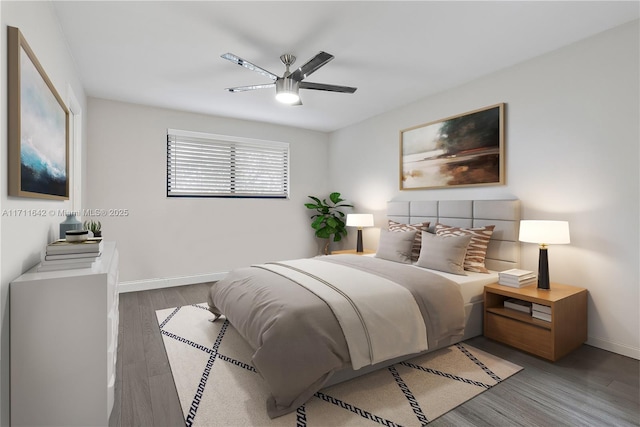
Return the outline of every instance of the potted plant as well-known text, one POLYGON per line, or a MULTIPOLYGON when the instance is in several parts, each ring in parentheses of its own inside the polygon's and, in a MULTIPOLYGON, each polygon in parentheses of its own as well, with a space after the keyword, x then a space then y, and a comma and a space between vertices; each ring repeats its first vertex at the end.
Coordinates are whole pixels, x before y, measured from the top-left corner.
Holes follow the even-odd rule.
POLYGON ((327 240, 324 250, 325 255, 329 255, 329 247, 332 235, 334 243, 340 241, 347 233, 346 225, 344 220, 345 215, 340 209, 354 206, 342 202, 346 201, 341 198, 339 192, 332 192, 329 197, 329 202, 325 199, 321 200, 313 196, 307 196, 315 202, 304 204, 308 209, 315 210, 317 213, 311 216, 313 220, 311 226, 315 231, 315 236, 327 240))
POLYGON ((94 237, 102 237, 101 234, 101 225, 100 221, 96 221, 90 220, 89 221, 85 221, 83 224, 83 228, 86 230, 91 231, 94 237))

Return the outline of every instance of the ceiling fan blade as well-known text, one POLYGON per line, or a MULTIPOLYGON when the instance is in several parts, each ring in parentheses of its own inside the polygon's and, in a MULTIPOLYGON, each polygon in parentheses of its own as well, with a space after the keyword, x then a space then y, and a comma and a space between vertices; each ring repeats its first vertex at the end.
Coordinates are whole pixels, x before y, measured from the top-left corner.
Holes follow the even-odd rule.
POLYGON ((301 82, 298 88, 305 89, 309 89, 327 91, 334 92, 349 93, 353 93, 358 89, 353 87, 326 84, 307 82, 301 82))
POLYGON ((294 71, 289 77, 294 80, 300 81, 307 77, 330 61, 334 58, 334 56, 325 52, 321 51, 316 56, 311 59, 306 63, 294 71))
POLYGON ((268 84, 250 85, 246 86, 227 88, 226 89, 227 91, 232 92, 241 92, 259 89, 270 88, 271 88, 275 87, 275 83, 270 83, 268 84))
POLYGON ((221 58, 226 59, 237 64, 242 66, 250 70, 255 71, 268 77, 274 81, 278 79, 278 76, 258 66, 235 55, 231 53, 226 53, 222 55, 221 54, 221 58))

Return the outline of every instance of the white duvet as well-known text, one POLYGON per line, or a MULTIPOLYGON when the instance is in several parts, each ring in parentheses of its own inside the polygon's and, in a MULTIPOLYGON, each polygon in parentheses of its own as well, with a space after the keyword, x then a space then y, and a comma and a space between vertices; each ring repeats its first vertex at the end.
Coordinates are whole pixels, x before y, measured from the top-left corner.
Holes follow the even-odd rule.
POLYGON ((263 264, 259 266, 285 277, 308 289, 327 303, 336 317, 343 331, 348 347, 352 364, 354 370, 403 355, 421 352, 428 349, 426 327, 419 308, 412 294, 404 287, 392 281, 371 273, 337 264, 328 263, 312 259, 301 259, 276 263, 263 264))

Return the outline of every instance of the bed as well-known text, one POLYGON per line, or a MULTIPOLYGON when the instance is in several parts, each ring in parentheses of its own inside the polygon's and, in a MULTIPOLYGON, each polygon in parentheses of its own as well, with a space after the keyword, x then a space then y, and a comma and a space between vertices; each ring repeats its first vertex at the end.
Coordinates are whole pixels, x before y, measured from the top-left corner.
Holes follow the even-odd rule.
POLYGON ((382 231, 376 257, 352 255, 337 255, 262 264, 235 270, 212 286, 209 296, 209 308, 217 316, 224 315, 254 351, 252 362, 270 388, 272 395, 267 402, 267 411, 271 419, 293 411, 322 388, 455 343, 482 334, 482 292, 484 285, 497 281, 497 271, 519 267, 519 245, 517 241, 520 206, 517 200, 471 200, 467 201, 391 201, 387 207, 388 224, 422 227, 390 228, 382 231), (471 236, 455 234, 461 230, 491 229, 481 272, 462 271, 462 257, 467 265, 471 236), (423 238, 418 261, 414 237, 419 234, 423 238), (440 247, 444 262, 454 266, 441 268, 440 247))

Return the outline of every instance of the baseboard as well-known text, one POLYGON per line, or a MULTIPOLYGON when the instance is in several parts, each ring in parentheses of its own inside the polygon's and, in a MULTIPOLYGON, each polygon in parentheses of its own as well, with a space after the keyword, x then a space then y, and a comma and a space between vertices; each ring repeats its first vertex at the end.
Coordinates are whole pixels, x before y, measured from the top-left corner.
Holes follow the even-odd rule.
POLYGON ((227 274, 227 272, 220 272, 218 273, 211 273, 187 276, 168 278, 159 278, 122 282, 118 284, 118 292, 120 293, 133 292, 179 286, 216 281, 224 278, 227 274))
POLYGON ((640 349, 631 347, 626 345, 615 343, 602 339, 594 337, 588 337, 586 344, 605 350, 636 359, 640 361, 640 349))

